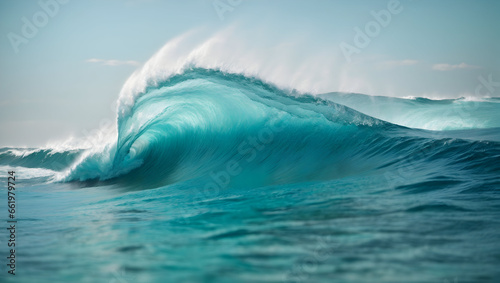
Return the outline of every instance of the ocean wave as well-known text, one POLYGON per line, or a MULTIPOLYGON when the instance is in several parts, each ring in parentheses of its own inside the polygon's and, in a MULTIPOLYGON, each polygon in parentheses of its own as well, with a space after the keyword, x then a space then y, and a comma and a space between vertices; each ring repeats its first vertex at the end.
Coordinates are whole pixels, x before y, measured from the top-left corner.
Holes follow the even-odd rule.
POLYGON ((11 148, 8 147, 4 148, 0 148, 0 165, 19 166, 27 168, 39 168, 48 169, 54 171, 62 171, 68 168, 73 163, 74 163, 84 150, 82 149, 67 149, 63 150, 55 148, 11 148))
MULTIPOLYGON (((256 78, 209 69, 192 68, 171 77, 160 83, 152 84, 139 94, 131 106, 119 114, 117 123, 118 133, 117 140, 98 151, 86 151, 74 165, 66 172, 61 180, 66 181, 100 180, 133 184, 140 182, 144 188, 153 187, 194 179, 201 179, 200 184, 217 184, 218 188, 229 186, 261 186, 338 178, 384 168, 394 170, 407 166, 404 160, 424 160, 429 164, 435 161, 434 156, 446 157, 446 164, 452 164, 464 156, 479 156, 487 148, 498 149, 497 137, 488 141, 474 139, 477 133, 450 132, 449 136, 395 125, 369 116, 340 104, 310 95, 296 93, 280 89, 256 78)), ((478 160, 493 167, 490 155, 478 160)))
MULTIPOLYGON (((170 78, 160 84, 148 87, 137 99, 128 111, 121 112, 118 119, 118 140, 100 152, 88 153, 68 174, 64 180, 110 179, 131 173, 137 180, 148 175, 157 182, 170 183, 208 175, 231 163, 245 164, 252 172, 259 171, 262 179, 259 183, 265 184, 341 176, 366 166, 356 166, 355 155, 367 137, 376 133, 368 128, 388 124, 346 107, 307 95, 295 96, 257 79, 219 71, 195 68, 170 78), (360 136, 357 143, 349 142, 354 136, 360 136)), ((245 176, 239 176, 247 181, 245 176)))

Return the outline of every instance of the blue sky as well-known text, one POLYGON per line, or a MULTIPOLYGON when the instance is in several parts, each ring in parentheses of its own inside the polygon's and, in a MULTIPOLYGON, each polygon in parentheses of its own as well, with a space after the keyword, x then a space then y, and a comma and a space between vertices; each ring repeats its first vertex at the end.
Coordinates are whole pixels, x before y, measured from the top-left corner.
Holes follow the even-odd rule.
MULTIPOLYGON (((498 54, 500 47, 500 1, 428 0, 400 0, 398 5, 400 12, 393 14, 387 9, 393 0, 346 1, 273 1, 201 0, 181 1, 135 0, 82 1, 70 0, 63 4, 52 0, 33 1, 29 0, 12 1, 2 0, 0 4, 0 97, 0 146, 40 146, 65 139, 70 136, 78 137, 96 128, 104 120, 115 119, 115 102, 126 79, 169 40, 194 29, 200 29, 207 34, 234 27, 237 35, 233 38, 248 47, 240 51, 243 58, 253 47, 263 52, 287 40, 286 49, 295 49, 288 61, 304 62, 317 53, 325 57, 325 64, 318 63, 318 69, 327 71, 332 83, 326 84, 322 91, 353 91, 372 95, 407 96, 422 96, 440 98, 474 96, 480 76, 500 83, 500 60, 498 54), (391 18, 387 25, 372 31, 369 44, 361 48, 355 44, 356 27, 366 34, 366 26, 375 19, 371 11, 378 12, 389 11, 391 18), (31 38, 23 36, 24 18, 32 24, 38 19, 40 27, 28 34, 31 38), (360 51, 347 58, 340 47, 342 43, 355 47, 360 51), (49 13, 43 9, 48 4, 49 13)), ((500 97, 500 87, 483 94, 500 97)), ((311 74, 304 74, 304 78, 314 80, 311 74)))

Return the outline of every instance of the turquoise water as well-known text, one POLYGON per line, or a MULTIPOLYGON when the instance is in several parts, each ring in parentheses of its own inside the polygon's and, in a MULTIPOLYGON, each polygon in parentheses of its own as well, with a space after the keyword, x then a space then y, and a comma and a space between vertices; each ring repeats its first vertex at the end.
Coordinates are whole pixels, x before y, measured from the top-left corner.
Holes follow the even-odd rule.
MULTIPOLYGON (((7 267, 2 263, 2 281, 11 282, 495 282, 499 280, 500 250, 500 130, 497 117, 500 112, 500 103, 495 98, 483 101, 371 98, 355 94, 325 94, 317 97, 281 90, 258 79, 206 69, 190 69, 162 81, 154 83, 119 107, 116 139, 86 150, 0 148, 0 170, 16 170, 18 205, 18 240, 16 278, 7 276, 7 267), (384 105, 384 111, 374 110, 373 105, 384 105)), ((0 239, 8 239, 7 231, 1 230, 0 239)), ((2 254, 9 254, 6 245, 2 244, 2 254)))

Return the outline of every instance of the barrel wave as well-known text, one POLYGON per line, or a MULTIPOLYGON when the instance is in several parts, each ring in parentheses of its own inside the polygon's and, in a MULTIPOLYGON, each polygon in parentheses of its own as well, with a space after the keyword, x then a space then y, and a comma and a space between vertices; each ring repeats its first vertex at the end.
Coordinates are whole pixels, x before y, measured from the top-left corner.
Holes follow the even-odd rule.
POLYGON ((263 185, 339 177, 354 173, 358 170, 375 166, 369 162, 360 168, 358 158, 362 157, 366 139, 378 138, 375 128, 388 124, 343 106, 307 95, 298 97, 256 79, 215 70, 191 69, 147 89, 144 93, 138 95, 132 107, 121 111, 118 120, 118 135, 116 143, 110 144, 104 151, 91 153, 73 168, 65 180, 84 180, 96 178, 103 180, 124 178, 128 180, 127 176, 140 179, 146 176, 153 176, 151 181, 161 185, 206 176, 215 171, 224 169, 229 161, 236 171, 245 171, 234 178, 233 182, 263 185))

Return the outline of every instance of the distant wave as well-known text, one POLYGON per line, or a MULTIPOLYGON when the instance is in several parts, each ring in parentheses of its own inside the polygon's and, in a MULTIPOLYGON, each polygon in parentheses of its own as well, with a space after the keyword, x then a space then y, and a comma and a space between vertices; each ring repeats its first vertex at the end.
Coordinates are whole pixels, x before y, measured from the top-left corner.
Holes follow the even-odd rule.
POLYGON ((493 128, 500 127, 500 99, 496 98, 484 98, 480 100, 468 100, 461 98, 455 99, 435 100, 424 98, 405 99, 401 98, 377 96, 349 93, 329 93, 319 95, 319 97, 350 107, 368 115, 396 124, 408 127, 432 130, 453 130, 464 129, 493 128))
POLYGON ((59 150, 48 148, 0 148, 0 165, 18 166, 28 168, 42 168, 57 171, 61 171, 68 168, 73 163, 74 163, 83 151, 82 149, 63 150, 59 150))

